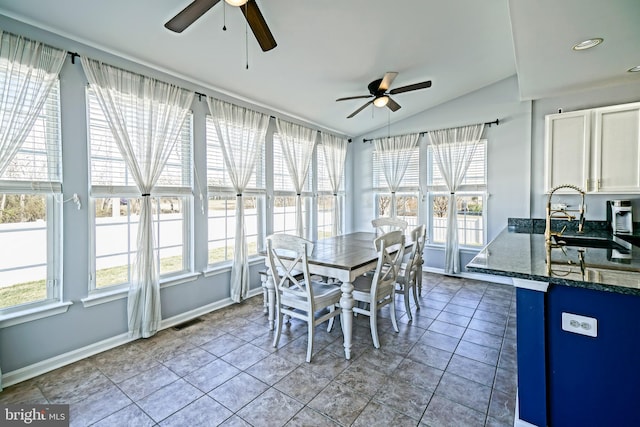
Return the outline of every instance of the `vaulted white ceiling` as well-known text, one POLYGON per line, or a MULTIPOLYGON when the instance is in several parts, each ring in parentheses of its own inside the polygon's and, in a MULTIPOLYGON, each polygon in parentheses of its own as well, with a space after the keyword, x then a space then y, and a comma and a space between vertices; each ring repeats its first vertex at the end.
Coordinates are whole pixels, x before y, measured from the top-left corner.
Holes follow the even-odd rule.
POLYGON ((385 0, 256 0, 278 44, 272 51, 262 52, 250 31, 247 39, 245 21, 240 11, 221 2, 180 35, 164 29, 164 23, 189 4, 190 0, 120 0, 98 1, 76 0, 0 0, 1 14, 170 73, 217 92, 223 93, 349 136, 361 135, 491 84, 517 73, 523 100, 552 96, 569 91, 632 80, 640 82, 640 73, 627 73, 627 69, 640 63, 640 0, 385 0), (364 99, 336 102, 336 98, 368 94, 367 85, 388 71, 399 72, 392 88, 432 79, 432 88, 395 95, 393 99, 403 107, 396 112, 370 106, 352 119, 345 118, 368 100, 364 99), (605 42, 591 51, 573 52, 570 46, 589 37, 603 37, 605 42), (227 31, 221 30, 226 19, 227 31))

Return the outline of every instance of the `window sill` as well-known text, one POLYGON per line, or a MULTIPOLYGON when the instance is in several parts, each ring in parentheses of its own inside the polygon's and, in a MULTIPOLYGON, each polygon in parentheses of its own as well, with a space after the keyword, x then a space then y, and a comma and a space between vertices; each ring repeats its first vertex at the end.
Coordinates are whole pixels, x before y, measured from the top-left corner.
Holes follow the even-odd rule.
POLYGON ((86 308, 117 300, 126 298, 128 294, 128 287, 119 287, 116 289, 97 291, 84 298, 81 299, 82 305, 86 308))
POLYGON ((161 289, 173 286, 190 282, 197 280, 201 273, 197 272, 190 272, 174 276, 168 277, 160 281, 160 287, 161 289))
POLYGON ((71 302, 56 302, 7 314, 0 315, 0 328, 4 328, 44 318, 67 312, 69 307, 74 303, 71 302))
MULTIPOLYGON (((110 302, 121 299, 126 299, 128 295, 129 287, 125 286, 109 290, 97 291, 81 300, 85 308, 110 302)), ((160 282, 160 287, 161 289, 197 280, 201 273, 187 273, 163 279, 160 282)))
MULTIPOLYGON (((485 245, 481 246, 459 246, 459 252, 479 252, 484 246, 485 245)), ((426 243, 425 248, 429 249, 440 250, 445 250, 445 244, 437 244, 433 243, 431 244, 427 244, 426 243)))

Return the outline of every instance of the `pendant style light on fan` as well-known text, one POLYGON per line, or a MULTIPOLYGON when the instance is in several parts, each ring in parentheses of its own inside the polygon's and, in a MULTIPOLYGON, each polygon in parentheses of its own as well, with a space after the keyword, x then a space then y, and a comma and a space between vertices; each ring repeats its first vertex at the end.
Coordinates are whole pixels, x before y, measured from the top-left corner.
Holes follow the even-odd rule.
POLYGON ((232 6, 241 6, 248 2, 246 1, 248 0, 225 0, 225 2, 232 6))

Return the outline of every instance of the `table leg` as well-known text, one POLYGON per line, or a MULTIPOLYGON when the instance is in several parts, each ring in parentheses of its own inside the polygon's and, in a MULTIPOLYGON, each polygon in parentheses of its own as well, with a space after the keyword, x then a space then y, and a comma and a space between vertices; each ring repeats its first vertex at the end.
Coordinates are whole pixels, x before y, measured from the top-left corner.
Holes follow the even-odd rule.
POLYGON ((274 330, 275 312, 275 287, 272 274, 269 269, 267 276, 266 286, 267 290, 268 298, 268 324, 269 330, 274 330))
POLYGON ((348 361, 351 357, 352 336, 353 312, 354 301, 352 295, 354 287, 351 282, 343 282, 341 286, 342 296, 340 300, 340 304, 342 311, 343 323, 342 321, 344 341, 345 356, 348 361))

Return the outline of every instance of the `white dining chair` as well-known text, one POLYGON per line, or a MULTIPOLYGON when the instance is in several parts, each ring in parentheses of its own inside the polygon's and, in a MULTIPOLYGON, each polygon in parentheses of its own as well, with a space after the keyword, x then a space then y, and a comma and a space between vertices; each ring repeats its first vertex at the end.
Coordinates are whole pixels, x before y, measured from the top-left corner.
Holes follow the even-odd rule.
POLYGON ((379 348, 380 346, 377 328, 377 319, 378 311, 386 305, 390 305, 391 319, 394 330, 399 333, 395 310, 395 291, 397 275, 404 255, 405 239, 404 234, 400 231, 393 231, 377 237, 373 242, 378 253, 378 261, 373 275, 366 275, 358 277, 354 282, 353 298, 356 303, 353 308, 354 313, 369 316, 372 340, 375 348, 379 348))
POLYGON ((306 361, 310 362, 312 358, 314 330, 317 325, 329 320, 327 331, 331 331, 335 317, 341 314, 341 309, 339 303, 342 293, 338 286, 314 280, 310 276, 307 257, 313 252, 313 243, 297 236, 282 234, 275 234, 267 237, 267 256, 275 287, 276 305, 276 332, 272 346, 277 347, 281 334, 284 315, 306 321, 308 329, 308 341, 306 361), (302 277, 298 274, 302 271, 302 277))
POLYGON ((411 231, 412 246, 408 261, 403 267, 397 277, 396 281, 399 287, 399 291, 403 293, 405 306, 408 318, 412 321, 412 315, 410 309, 410 292, 412 290, 414 302, 416 306, 416 310, 420 309, 417 293, 421 291, 422 279, 423 252, 426 239, 426 227, 423 223, 411 231))
POLYGON ((383 217, 379 217, 371 221, 372 225, 376 230, 376 234, 383 234, 388 232, 393 231, 399 230, 403 232, 405 231, 408 225, 407 221, 399 218, 383 217))

